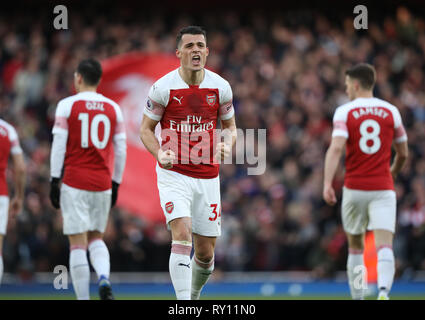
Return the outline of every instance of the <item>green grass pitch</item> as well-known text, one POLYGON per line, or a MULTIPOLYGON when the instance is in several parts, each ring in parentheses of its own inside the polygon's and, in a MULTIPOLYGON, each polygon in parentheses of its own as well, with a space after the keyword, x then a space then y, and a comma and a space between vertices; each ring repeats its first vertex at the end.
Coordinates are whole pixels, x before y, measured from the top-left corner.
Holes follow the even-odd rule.
MULTIPOLYGON (((207 295, 200 298, 203 300, 350 300, 350 297, 346 296, 291 296, 287 295, 277 296, 272 296, 264 297, 266 296, 232 295, 227 296, 223 295, 218 296, 214 295, 207 295)), ((0 294, 0 300, 73 300, 76 298, 72 295, 39 295, 35 294, 31 295, 7 294, 0 294)), ((154 296, 144 295, 116 295, 116 300, 175 300, 175 297, 170 295, 158 295, 154 296)), ((397 295, 391 296, 391 300, 425 300, 425 293, 422 295, 397 295)), ((98 295, 92 295, 92 300, 98 300, 98 295)), ((366 300, 375 300, 377 297, 370 297, 366 300)))

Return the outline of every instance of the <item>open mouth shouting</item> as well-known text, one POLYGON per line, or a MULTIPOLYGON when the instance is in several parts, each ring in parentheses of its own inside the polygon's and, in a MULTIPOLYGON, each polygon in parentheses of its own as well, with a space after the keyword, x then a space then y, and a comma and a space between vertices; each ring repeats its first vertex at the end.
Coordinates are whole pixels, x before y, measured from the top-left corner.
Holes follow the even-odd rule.
POLYGON ((194 54, 196 55, 192 56, 192 64, 195 66, 201 66, 201 58, 199 54, 194 54))

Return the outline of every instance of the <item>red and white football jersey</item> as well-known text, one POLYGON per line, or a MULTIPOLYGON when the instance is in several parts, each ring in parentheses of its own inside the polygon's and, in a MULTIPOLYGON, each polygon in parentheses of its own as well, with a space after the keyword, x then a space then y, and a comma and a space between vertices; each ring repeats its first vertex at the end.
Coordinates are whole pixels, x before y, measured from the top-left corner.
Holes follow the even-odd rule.
MULTIPOLYGON (((56 135, 67 135, 63 182, 71 187, 91 191, 103 191, 111 188, 111 181, 113 170, 113 138, 122 137, 125 144, 125 131, 122 112, 118 104, 102 95, 95 92, 82 92, 59 101, 57 108, 54 127, 52 133, 56 135)), ((61 163, 53 157, 51 173, 53 177, 60 177, 61 163)))
POLYGON ((219 164, 214 163, 214 133, 218 119, 225 120, 232 119, 234 112, 232 101, 232 91, 229 83, 224 79, 215 73, 206 69, 204 78, 200 85, 189 85, 185 83, 176 69, 155 82, 150 90, 147 105, 144 110, 144 114, 153 120, 160 121, 161 131, 161 145, 167 144, 177 154, 177 162, 170 170, 192 177, 206 179, 215 178, 219 172, 219 164))
POLYGON ((0 196, 8 196, 8 188, 6 178, 6 171, 10 154, 21 154, 22 150, 20 146, 18 136, 16 131, 12 125, 1 119, 0 120, 0 196))
POLYGON ((408 140, 399 111, 395 106, 383 100, 376 98, 358 98, 337 108, 334 115, 333 122, 334 127, 332 137, 341 136, 347 138, 345 166, 346 170, 344 184, 347 188, 359 190, 385 190, 394 189, 393 180, 390 171, 391 151, 393 140, 396 144, 408 140))

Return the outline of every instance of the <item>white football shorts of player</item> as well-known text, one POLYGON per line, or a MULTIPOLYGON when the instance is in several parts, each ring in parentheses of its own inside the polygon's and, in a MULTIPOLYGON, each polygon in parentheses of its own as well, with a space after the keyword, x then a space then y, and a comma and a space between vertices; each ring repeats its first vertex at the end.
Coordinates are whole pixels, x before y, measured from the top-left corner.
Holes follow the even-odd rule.
POLYGON ((60 205, 62 210, 63 222, 63 232, 65 235, 82 233, 88 231, 92 231, 96 230, 103 233, 106 229, 111 203, 111 188, 105 191, 91 192, 71 187, 62 182, 61 190, 60 205))
POLYGON ((221 214, 220 185, 219 176, 212 179, 202 179, 190 177, 173 171, 162 169, 157 164, 156 171, 161 205, 166 219, 167 225, 169 228, 169 222, 176 218, 189 217, 192 219, 192 232, 204 236, 217 237, 221 235, 221 214))
POLYGON ((342 221, 344 229, 347 232, 355 235, 364 233, 367 229, 372 230, 381 229, 390 231, 393 233, 395 232, 396 218, 396 195, 393 190, 371 191, 354 190, 343 187, 342 206, 342 221))

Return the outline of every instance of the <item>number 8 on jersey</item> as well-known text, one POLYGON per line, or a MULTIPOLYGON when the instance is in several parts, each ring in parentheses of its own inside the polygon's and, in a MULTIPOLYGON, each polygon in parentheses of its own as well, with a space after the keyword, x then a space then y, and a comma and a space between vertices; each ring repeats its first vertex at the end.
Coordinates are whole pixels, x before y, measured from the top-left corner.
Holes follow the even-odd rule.
POLYGON ((360 126, 360 131, 361 137, 359 140, 359 146, 362 152, 369 154, 374 154, 380 149, 381 145, 381 141, 379 135, 381 130, 380 126, 378 122, 372 119, 367 119, 362 122, 360 126), (368 128, 372 128, 371 132, 368 128))

